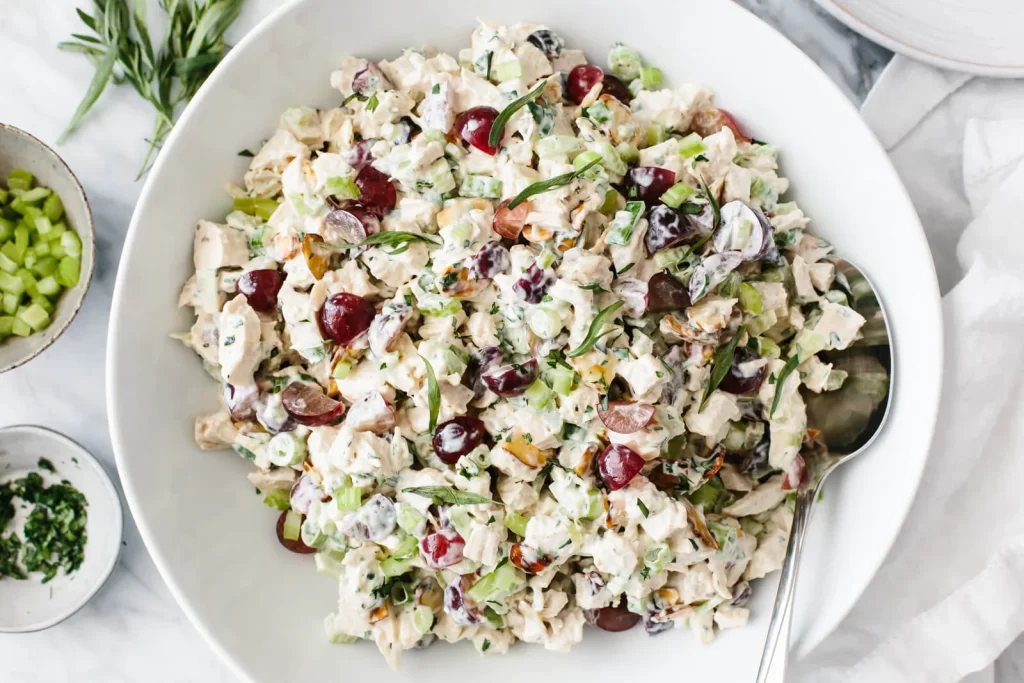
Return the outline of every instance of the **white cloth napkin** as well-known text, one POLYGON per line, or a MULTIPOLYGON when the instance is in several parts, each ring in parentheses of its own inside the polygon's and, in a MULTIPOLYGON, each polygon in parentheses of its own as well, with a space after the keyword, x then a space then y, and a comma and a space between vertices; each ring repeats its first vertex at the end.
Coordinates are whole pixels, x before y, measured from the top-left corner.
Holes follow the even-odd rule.
MULTIPOLYGON (((1024 632, 1024 283, 1024 82, 970 79, 897 57, 864 105, 863 115, 887 148, 916 205, 929 238, 944 293, 945 377, 937 431, 918 495, 897 543, 862 599, 833 636, 796 667, 793 680, 810 683, 933 683, 1021 681, 1020 670, 1008 664, 996 679, 992 663, 1024 632)), ((864 505, 885 505, 865 491, 864 505)))

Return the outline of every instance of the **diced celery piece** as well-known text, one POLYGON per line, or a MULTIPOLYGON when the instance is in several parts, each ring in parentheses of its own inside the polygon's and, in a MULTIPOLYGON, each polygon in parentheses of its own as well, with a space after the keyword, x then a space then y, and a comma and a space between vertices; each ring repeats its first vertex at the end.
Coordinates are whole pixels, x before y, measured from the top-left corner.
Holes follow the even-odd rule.
POLYGON ((590 150, 588 150, 579 155, 574 159, 573 164, 575 170, 579 171, 595 161, 598 161, 602 159, 602 155, 597 152, 590 150))
POLYGON ((641 76, 642 68, 642 60, 638 51, 621 43, 617 43, 610 51, 608 57, 608 62, 612 72, 614 75, 627 83, 641 76))
POLYGON ((19 306, 21 298, 21 295, 19 295, 4 293, 0 299, 0 304, 4 313, 11 316, 15 314, 19 306))
MULTIPOLYGON (((274 436, 268 444, 268 450, 270 462, 278 467, 289 467, 299 465, 305 459, 307 451, 305 440, 289 432, 282 432, 274 436)), ((39 281, 39 291, 43 292, 43 282, 39 281)))
POLYGON ((411 536, 422 534, 425 529, 426 517, 416 509, 407 505, 402 505, 397 516, 397 522, 398 526, 411 536))
POLYGON ((251 215, 252 215, 267 221, 278 208, 278 203, 272 199, 244 197, 242 198, 235 198, 233 202, 233 209, 251 215))
POLYGON ((48 188, 40 186, 24 192, 19 198, 24 203, 29 204, 33 204, 41 202, 51 195, 52 191, 48 188))
POLYGON ((679 141, 679 151, 681 155, 688 158, 696 156, 707 149, 701 137, 696 133, 691 133, 679 141))
POLYGON ((14 169, 9 173, 7 180, 7 185, 10 190, 22 190, 26 191, 30 190, 34 179, 33 175, 28 171, 21 169, 14 169))
POLYGON ((758 336, 775 325, 778 321, 777 314, 772 309, 759 315, 746 324, 746 331, 753 336, 758 336))
POLYGON ((52 193, 47 197, 43 204, 43 212, 47 219, 52 223, 56 223, 63 217, 64 209, 61 198, 56 193, 52 193))
MULTIPOLYGON (((570 155, 578 152, 582 150, 582 145, 575 136, 565 135, 548 135, 550 136, 540 138, 536 144, 536 149, 537 155, 541 158, 547 158, 562 155, 570 155)), ((578 169, 595 159, 600 159, 599 155, 594 154, 588 161, 582 163, 577 160, 574 165, 578 169)))
POLYGON ((358 187, 352 178, 343 176, 334 176, 327 179, 325 186, 328 193, 338 198, 354 200, 359 199, 361 193, 358 187))
POLYGON ((0 206, 5 204, 9 201, 10 194, 5 188, 0 187, 0 206))
POLYGON ((589 505, 585 519, 591 520, 596 519, 602 515, 605 511, 604 503, 604 499, 600 491, 596 489, 589 489, 588 494, 589 505))
POLYGON ((628 164, 634 164, 639 163, 639 150, 636 146, 629 142, 620 142, 615 148, 616 152, 622 160, 628 164))
POLYGON ((641 69, 640 79, 644 88, 655 88, 661 85, 663 81, 661 69, 655 67, 645 67, 641 69))
POLYGON ((781 358, 781 349, 775 341, 766 337, 761 337, 759 340, 759 353, 762 357, 769 358, 781 358))
POLYGON ((53 276, 48 276, 39 280, 36 286, 39 293, 45 296, 50 297, 60 294, 61 288, 53 276))
POLYGON ((41 295, 31 298, 32 303, 36 304, 42 307, 46 312, 52 316, 55 312, 55 307, 51 301, 44 296, 41 295))
POLYGON ((703 505, 703 509, 707 511, 713 508, 719 497, 721 492, 720 485, 716 480, 712 479, 693 492, 688 495, 689 500, 695 505, 703 505))
POLYGON ((615 212, 618 206, 619 194, 616 189, 609 189, 606 193, 604 202, 600 209, 600 214, 609 215, 615 212))
POLYGON ((521 537, 525 537, 528 519, 514 510, 508 510, 505 515, 504 526, 511 531, 521 537))
POLYGON ((510 562, 497 568, 479 579, 467 592, 467 597, 480 605, 490 599, 509 594, 513 588, 523 583, 524 579, 523 573, 510 562))
POLYGON ((666 130, 664 125, 657 121, 652 121, 647 130, 647 142, 648 146, 654 146, 666 140, 666 130))
POLYGON ((54 275, 57 271, 58 267, 58 259, 51 255, 40 255, 31 268, 32 272, 36 275, 41 278, 54 275))
POLYGON ((466 197, 475 197, 493 199, 500 199, 502 191, 502 180, 488 176, 467 174, 463 179, 459 191, 461 196, 466 197))
POLYGON ((549 371, 547 375, 553 389, 558 395, 566 396, 570 394, 575 382, 576 374, 574 371, 559 365, 549 371))
POLYGON ((361 506, 362 496, 362 487, 354 486, 336 489, 334 492, 334 501, 339 512, 350 512, 356 510, 361 506))
POLYGON ((80 276, 80 263, 77 259, 70 256, 65 256, 59 261, 56 277, 58 283, 67 288, 72 288, 78 284, 80 276))
POLYGON ((21 309, 17 312, 17 317, 28 325, 35 331, 39 331, 50 325, 50 315, 43 307, 38 304, 34 303, 29 306, 21 309))
POLYGON ((28 227, 22 224, 20 224, 14 228, 14 242, 23 255, 25 253, 30 245, 30 231, 28 227))
POLYGON ((336 379, 343 379, 347 378, 351 370, 351 362, 339 361, 335 366, 332 372, 332 376, 336 379))
POLYGON ((30 205, 23 205, 21 212, 23 218, 22 219, 26 226, 26 227, 30 227, 34 225, 34 221, 39 217, 43 215, 42 210, 37 207, 30 205))
POLYGON ((52 228, 46 237, 48 241, 52 242, 60 239, 63 234, 69 230, 64 222, 52 223, 52 228))
POLYGON ((282 537, 286 540, 294 541, 299 539, 301 532, 302 518, 301 514, 289 509, 286 516, 282 531, 282 537))
POLYGON ((0 270, 1 270, 9 274, 15 273, 20 266, 4 252, 4 249, 0 249, 0 270))
POLYGON ((674 185, 665 192, 661 197, 661 201, 668 206, 674 209, 678 209, 682 204, 694 194, 695 190, 684 182, 679 182, 674 185))
POLYGON ((518 59, 513 59, 492 66, 491 75, 492 80, 499 83, 522 77, 523 72, 522 65, 518 59))
POLYGON ((38 257, 32 252, 30 247, 30 250, 26 254, 23 264, 24 268, 31 270, 38 259, 38 257))
POLYGON ((586 108, 586 117, 599 126, 607 123, 612 120, 613 116, 611 111, 607 105, 602 101, 598 100, 586 108))
POLYGON ((390 578, 404 574, 411 568, 412 558, 404 559, 397 559, 391 556, 380 562, 380 567, 385 577, 390 578))
POLYGON ((314 518, 310 517, 303 522, 300 528, 300 537, 303 543, 312 548, 319 548, 323 546, 327 540, 327 535, 314 518))
POLYGON ((417 605, 413 611, 413 623, 415 627, 420 633, 425 634, 429 633, 433 627, 434 617, 432 610, 425 605, 417 605))
POLYGON ((34 223, 38 236, 37 241, 44 239, 53 231, 53 225, 49 219, 45 216, 41 216, 36 218, 34 223))
POLYGON ((82 244, 78 235, 73 231, 67 231, 61 235, 61 244, 64 248, 66 254, 71 257, 80 258, 82 254, 82 244))
POLYGON ((28 270, 24 268, 18 270, 15 274, 21 280, 24 285, 24 291, 31 297, 38 296, 37 281, 33 274, 28 270))
POLYGON ((628 169, 625 162, 611 143, 607 142, 599 142, 593 143, 593 151, 595 151, 602 157, 602 165, 611 173, 617 175, 625 175, 628 169))
POLYGON ((537 379, 527 390, 525 394, 528 404, 535 409, 540 410, 544 408, 550 403, 553 396, 553 392, 542 379, 537 379))
POLYGON ((1 340, 9 336, 13 333, 13 328, 16 320, 17 319, 11 316, 0 316, 0 340, 1 340))
POLYGON ((739 285, 739 296, 741 305, 746 312, 758 315, 762 314, 763 304, 763 300, 759 292, 750 283, 744 282, 739 285))
POLYGON ((26 322, 19 318, 16 318, 12 328, 12 334, 15 336, 27 337, 32 333, 32 329, 26 322))
POLYGON ((25 256, 26 250, 17 246, 12 239, 10 242, 5 242, 3 246, 0 249, 0 254, 2 254, 18 265, 25 263, 25 256))
POLYGON ((13 235, 15 224, 13 221, 0 217, 0 244, 10 239, 13 235))
POLYGON ((29 250, 29 252, 38 258, 49 256, 51 252, 51 247, 49 243, 42 241, 37 241, 29 250))
POLYGON ((56 259, 61 259, 66 255, 64 248, 59 241, 55 242, 51 242, 50 255, 56 259))
POLYGON ((392 557, 398 559, 408 559, 415 558, 419 553, 419 547, 417 538, 412 535, 405 535, 391 553, 392 557))
POLYGON ((335 551, 323 550, 315 554, 315 563, 318 573, 329 575, 338 580, 344 573, 344 566, 342 562, 344 558, 344 553, 335 551))
POLYGON ((264 493, 264 504, 280 511, 287 511, 290 507, 290 491, 285 488, 271 488, 264 493))

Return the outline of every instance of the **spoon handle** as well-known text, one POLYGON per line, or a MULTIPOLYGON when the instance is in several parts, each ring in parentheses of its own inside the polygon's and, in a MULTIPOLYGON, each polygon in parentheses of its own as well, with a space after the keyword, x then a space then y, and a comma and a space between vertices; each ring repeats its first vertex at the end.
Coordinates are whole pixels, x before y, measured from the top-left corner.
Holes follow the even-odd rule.
POLYGON ((803 487, 798 491, 791 531, 777 595, 756 682, 761 683, 780 683, 784 681, 788 656, 791 620, 799 565, 811 508, 815 499, 815 489, 811 487, 803 487))

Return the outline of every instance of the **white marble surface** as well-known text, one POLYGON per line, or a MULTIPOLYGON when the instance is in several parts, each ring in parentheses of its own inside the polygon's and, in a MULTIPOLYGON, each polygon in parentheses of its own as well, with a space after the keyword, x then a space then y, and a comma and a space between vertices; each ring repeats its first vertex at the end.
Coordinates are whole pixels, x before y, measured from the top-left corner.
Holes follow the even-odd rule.
MULTIPOLYGON (((151 111, 127 86, 108 88, 78 132, 59 151, 84 184, 95 213, 98 244, 96 276, 83 310, 69 331, 38 360, 0 377, 0 425, 34 423, 62 431, 97 455, 113 475, 115 468, 107 427, 104 385, 104 349, 112 289, 123 240, 141 184, 134 181, 152 122, 151 111)), ((38 634, 0 636, 0 681, 7 683, 42 683, 227 682, 235 679, 186 620, 160 578, 128 514, 121 563, 105 589, 76 616, 59 626, 38 634)), ((26 129, 52 145, 84 91, 93 70, 82 57, 56 51, 56 43, 82 28, 72 8, 85 0, 0 0, 0 117, 0 121, 26 129)), ((765 18, 812 56, 854 101, 860 102, 889 58, 888 52, 856 36, 817 9, 811 0, 740 0, 742 4, 765 18)), ((230 37, 236 40, 277 5, 279 0, 249 0, 230 37)))

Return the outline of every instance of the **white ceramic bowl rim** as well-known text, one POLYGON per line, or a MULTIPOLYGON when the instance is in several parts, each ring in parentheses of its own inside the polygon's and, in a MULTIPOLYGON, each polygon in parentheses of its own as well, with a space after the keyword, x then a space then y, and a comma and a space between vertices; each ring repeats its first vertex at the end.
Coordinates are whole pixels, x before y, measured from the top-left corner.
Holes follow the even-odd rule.
MULTIPOLYGON (((69 296, 71 291, 78 299, 73 304, 74 308, 69 317, 56 329, 48 328, 27 338, 45 340, 39 345, 34 347, 27 353, 0 368, 0 374, 14 369, 36 358, 60 338, 72 323, 81 309, 90 286, 95 268, 95 229, 92 211, 84 189, 77 177, 70 167, 57 152, 33 135, 17 127, 0 122, 0 129, 8 131, 25 138, 40 148, 48 156, 58 163, 73 183, 77 197, 81 200, 86 216, 85 224, 73 226, 82 241, 83 255, 82 262, 83 270, 80 274, 80 282, 72 289, 62 293, 62 298, 69 296)), ((67 303, 60 300, 59 305, 67 303)))
MULTIPOLYGON (((101 463, 84 447, 66 435, 41 426, 24 424, 7 426, 0 429, 0 439, 5 434, 21 432, 37 435, 60 443, 69 450, 75 453, 80 465, 88 467, 90 475, 113 503, 111 507, 114 516, 109 520, 102 520, 109 523, 118 540, 113 552, 108 554, 96 572, 89 577, 93 582, 89 589, 65 610, 35 622, 27 626, 6 627, 0 622, 0 633, 30 633, 44 630, 59 624, 73 616, 83 608, 105 585, 116 567, 122 546, 123 514, 120 497, 110 477, 101 463)), ((86 553, 90 553, 96 547, 87 540, 86 553)))
MULTIPOLYGON (((219 633, 212 632, 182 587, 161 542, 153 534, 128 464, 131 451, 120 426, 122 402, 129 397, 119 385, 118 351, 130 341, 118 325, 118 319, 129 293, 126 283, 126 264, 143 234, 142 225, 152 195, 158 191, 157 183, 169 158, 167 151, 175 145, 212 91, 231 70, 236 61, 245 59, 248 53, 275 25, 306 4, 317 0, 290 0, 267 17, 240 42, 199 92, 172 133, 155 165, 137 206, 127 237, 114 295, 107 360, 108 411, 111 421, 113 444, 127 500, 136 517, 140 532, 170 590, 191 621, 235 672, 245 680, 255 680, 253 670, 235 656, 219 633)), ((916 425, 923 453, 907 465, 905 497, 891 503, 887 511, 892 527, 876 530, 877 547, 869 560, 871 571, 851 589, 851 595, 859 596, 884 559, 909 511, 924 465, 938 409, 942 353, 941 316, 937 280, 929 257, 921 273, 924 280, 917 283, 919 310, 933 324, 934 336, 928 362, 934 375, 929 381, 934 391, 920 402, 916 425)), ((915 217, 905 219, 909 242, 917 254, 930 254, 925 237, 909 199, 884 151, 864 128, 863 134, 871 138, 866 145, 874 163, 893 185, 894 200, 900 204, 901 212, 915 217)), ((780 39, 779 51, 788 51, 787 59, 802 63, 813 90, 832 100, 841 100, 847 114, 859 118, 855 109, 809 57, 787 41, 780 39)), ((841 609, 799 647, 799 654, 805 654, 830 632, 853 606, 855 599, 844 599, 841 609)), ((761 30, 771 30, 767 25, 741 7, 722 1, 737 19, 758 24, 761 30)))

